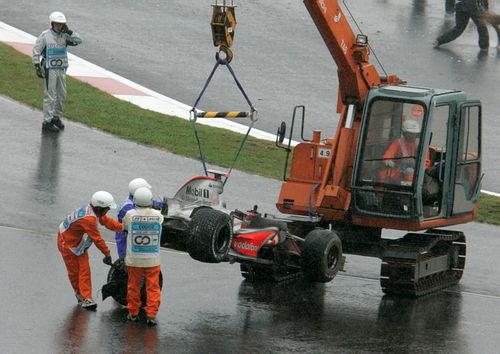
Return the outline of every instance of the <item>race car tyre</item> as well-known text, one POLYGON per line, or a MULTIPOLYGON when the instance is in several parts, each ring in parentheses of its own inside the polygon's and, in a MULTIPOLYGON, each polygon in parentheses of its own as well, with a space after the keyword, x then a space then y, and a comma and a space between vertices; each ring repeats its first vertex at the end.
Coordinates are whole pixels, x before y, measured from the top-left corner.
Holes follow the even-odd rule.
POLYGON ((327 230, 313 230, 306 237, 303 251, 300 260, 302 270, 305 278, 310 281, 326 283, 330 281, 336 276, 342 265, 342 244, 340 239, 335 232, 327 230))
POLYGON ((196 210, 188 227, 186 242, 186 247, 189 254, 193 259, 207 263, 218 263, 224 260, 228 254, 233 235, 232 223, 230 217, 226 214, 220 211, 209 208, 203 208, 196 210))
MULTIPOLYGON (((115 261, 113 265, 111 266, 107 276, 107 284, 103 288, 103 296, 105 300, 106 296, 105 298, 106 287, 109 294, 115 301, 124 306, 128 305, 127 304, 127 283, 128 277, 123 257, 115 261)), ((146 295, 145 282, 143 278, 141 289, 141 295, 142 307, 146 307, 146 295)), ((159 279, 160 290, 163 284, 163 277, 160 270, 159 279)))

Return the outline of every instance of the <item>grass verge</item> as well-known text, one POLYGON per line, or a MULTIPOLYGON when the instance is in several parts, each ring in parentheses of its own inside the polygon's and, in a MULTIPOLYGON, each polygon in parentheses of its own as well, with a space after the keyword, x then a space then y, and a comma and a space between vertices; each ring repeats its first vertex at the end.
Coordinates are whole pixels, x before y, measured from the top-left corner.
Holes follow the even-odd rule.
POLYGON ((496 225, 500 225, 500 198, 482 193, 480 198, 479 209, 478 215, 476 221, 496 225))
MULTIPOLYGON (((64 116, 69 119, 142 144, 162 148, 173 153, 193 158, 199 158, 196 142, 189 121, 143 109, 114 97, 78 80, 68 77, 68 98, 65 105, 64 116)), ((0 42, 0 94, 4 95, 38 109, 42 110, 42 81, 36 77, 30 58, 0 42)), ((234 167, 240 170, 272 178, 281 178, 285 154, 272 143, 250 137, 234 167)), ((199 125, 198 129, 208 163, 226 167, 232 162, 242 139, 242 135, 228 130, 213 128, 199 125)), ((483 194, 480 200, 478 221, 500 225, 500 199, 483 194)))
MULTIPOLYGON (((143 109, 130 103, 120 100, 81 81, 68 77, 68 95, 64 109, 64 117, 141 144, 163 148, 173 153, 199 159, 199 153, 190 123, 185 120, 143 109)), ((0 93, 38 109, 42 110, 42 80, 36 77, 30 58, 0 42, 0 93)), ((277 148, 274 143, 249 137, 234 168, 256 174, 278 179, 282 174, 284 155, 283 151, 277 148)), ((228 168, 233 161, 243 136, 227 130, 198 125, 198 130, 208 163, 228 168)))

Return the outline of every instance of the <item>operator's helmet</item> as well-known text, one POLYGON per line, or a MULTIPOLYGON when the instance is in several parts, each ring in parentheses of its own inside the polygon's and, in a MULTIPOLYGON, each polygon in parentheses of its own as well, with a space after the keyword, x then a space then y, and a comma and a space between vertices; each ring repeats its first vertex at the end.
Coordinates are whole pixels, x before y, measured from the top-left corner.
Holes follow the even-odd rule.
POLYGON ((135 192, 138 188, 145 187, 150 189, 152 188, 146 180, 142 178, 136 178, 132 180, 131 180, 128 187, 130 196, 131 194, 133 197, 135 192))
POLYGON ((422 118, 424 113, 424 108, 422 105, 418 104, 414 104, 411 110, 411 115, 416 118, 422 118))
POLYGON ((402 131, 405 133, 419 134, 420 132, 420 123, 416 121, 411 119, 406 119, 408 120, 404 120, 402 126, 402 131))
POLYGON ((49 23, 51 27, 52 25, 52 23, 61 23, 65 24, 67 22, 66 19, 65 15, 61 12, 57 11, 53 12, 49 15, 49 23))
POLYGON ((116 204, 113 197, 109 192, 103 191, 97 191, 92 195, 91 200, 91 205, 94 207, 105 208, 116 209, 116 204))
POLYGON ((148 207, 152 206, 153 202, 153 198, 151 190, 147 187, 141 187, 136 190, 134 194, 133 201, 136 206, 143 207, 148 207))

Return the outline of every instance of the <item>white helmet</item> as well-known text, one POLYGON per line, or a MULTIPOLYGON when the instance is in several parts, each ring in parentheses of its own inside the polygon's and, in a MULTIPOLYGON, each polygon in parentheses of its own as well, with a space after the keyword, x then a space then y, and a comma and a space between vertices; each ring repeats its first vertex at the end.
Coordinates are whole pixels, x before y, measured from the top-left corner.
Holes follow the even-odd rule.
POLYGON ((58 23, 64 23, 65 25, 66 21, 67 23, 65 15, 61 12, 57 11, 53 12, 49 15, 49 25, 50 23, 51 27, 53 22, 58 23))
POLYGON ((116 209, 116 204, 114 200, 112 195, 108 192, 104 191, 96 191, 92 196, 91 201, 91 205, 95 207, 108 208, 112 209, 116 209))
POLYGON ((152 206, 153 202, 153 198, 152 193, 150 189, 146 187, 138 187, 134 194, 133 200, 134 204, 140 207, 147 207, 152 206))
POLYGON ((408 119, 404 121, 403 122, 402 128, 403 132, 406 132, 416 134, 420 133, 420 125, 417 121, 409 119, 408 119))
POLYGON ((135 192, 138 188, 145 187, 150 189, 152 188, 146 180, 142 178, 136 178, 131 181, 130 182, 128 187, 129 191, 129 194, 133 196, 135 192))

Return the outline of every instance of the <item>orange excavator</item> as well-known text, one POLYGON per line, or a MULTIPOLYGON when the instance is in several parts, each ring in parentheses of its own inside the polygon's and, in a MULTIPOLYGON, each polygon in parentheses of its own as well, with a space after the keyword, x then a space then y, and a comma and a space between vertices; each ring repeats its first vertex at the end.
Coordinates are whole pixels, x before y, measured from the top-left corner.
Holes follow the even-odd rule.
POLYGON ((477 100, 468 100, 463 91, 412 86, 393 75, 381 76, 370 60, 370 49, 367 36, 361 34, 355 35, 338 0, 303 0, 337 66, 339 84, 337 110, 340 116, 335 135, 324 139, 319 131, 314 131, 309 141, 303 135, 305 106, 295 106, 289 135, 284 121, 278 130, 276 144, 287 151, 284 179, 276 206, 281 213, 290 214, 286 219, 289 230, 306 241, 310 233, 318 234, 318 229, 331 240, 341 240, 330 244, 323 252, 331 253, 320 266, 337 270, 343 253, 375 257, 382 259, 380 282, 385 293, 419 296, 458 283, 463 273, 466 254, 465 237, 463 233, 442 228, 472 221, 476 215, 481 181, 481 103, 477 100), (295 119, 301 119, 303 141, 291 149, 295 119), (382 238, 382 229, 409 231, 401 237, 382 238), (290 154, 292 163, 288 168, 290 154))

